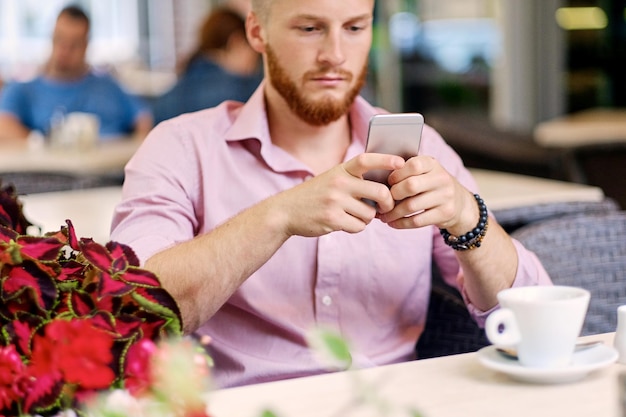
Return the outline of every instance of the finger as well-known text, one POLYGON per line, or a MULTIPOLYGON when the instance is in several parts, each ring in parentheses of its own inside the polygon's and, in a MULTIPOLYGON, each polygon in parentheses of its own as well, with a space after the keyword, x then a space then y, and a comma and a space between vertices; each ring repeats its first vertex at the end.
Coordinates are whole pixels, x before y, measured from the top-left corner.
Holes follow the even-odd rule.
POLYGON ((362 179, 365 173, 371 170, 377 169, 390 171, 399 169, 404 166, 405 162, 404 159, 396 155, 369 153, 363 153, 342 164, 342 168, 349 174, 362 179))
POLYGON ((412 227, 421 227, 428 224, 420 222, 430 219, 435 212, 433 209, 434 205, 432 201, 432 193, 419 194, 419 195, 407 198, 395 204, 394 208, 390 211, 379 216, 380 220, 391 225, 394 224, 401 224, 412 225, 412 227), (427 212, 429 212, 429 216, 424 216, 414 217, 427 212), (412 218, 412 220, 406 220, 412 218))
POLYGON ((406 162, 401 168, 395 170, 389 175, 388 180, 390 185, 396 184, 412 176, 418 176, 429 172, 433 170, 435 161, 431 156, 417 156, 409 159, 406 162))
POLYGON ((360 224, 363 228, 373 220, 376 216, 376 209, 361 200, 353 199, 349 205, 345 208, 345 212, 353 218, 357 222, 351 221, 345 223, 344 231, 353 232, 361 231, 363 229, 358 229, 360 224))
POLYGON ((419 228, 433 224, 429 217, 433 217, 430 210, 426 210, 406 217, 400 217, 399 219, 386 223, 391 227, 395 229, 410 229, 419 228))

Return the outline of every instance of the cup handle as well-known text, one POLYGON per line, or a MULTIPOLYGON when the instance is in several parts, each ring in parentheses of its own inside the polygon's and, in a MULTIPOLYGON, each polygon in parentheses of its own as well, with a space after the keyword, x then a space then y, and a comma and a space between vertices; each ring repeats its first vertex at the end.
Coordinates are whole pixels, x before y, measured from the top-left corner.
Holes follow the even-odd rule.
POLYGON ((490 314, 487 318, 485 325, 485 329, 487 337, 492 344, 507 347, 512 347, 518 344, 522 338, 514 315, 512 311, 506 308, 500 308, 490 314))

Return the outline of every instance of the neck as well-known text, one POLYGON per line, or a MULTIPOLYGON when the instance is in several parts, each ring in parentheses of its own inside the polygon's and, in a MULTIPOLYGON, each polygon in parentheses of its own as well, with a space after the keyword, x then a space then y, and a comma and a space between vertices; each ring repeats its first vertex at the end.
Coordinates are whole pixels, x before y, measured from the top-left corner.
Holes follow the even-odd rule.
POLYGON ((307 123, 291 111, 282 97, 266 85, 265 94, 269 127, 272 142, 304 163, 317 175, 341 163, 351 142, 351 131, 349 118, 347 114, 336 121, 324 126, 314 126, 307 123))
POLYGON ((79 68, 73 70, 69 70, 65 71, 56 69, 48 63, 44 69, 44 75, 51 79, 62 81, 72 81, 77 80, 81 78, 87 74, 89 70, 89 65, 85 64, 79 68))

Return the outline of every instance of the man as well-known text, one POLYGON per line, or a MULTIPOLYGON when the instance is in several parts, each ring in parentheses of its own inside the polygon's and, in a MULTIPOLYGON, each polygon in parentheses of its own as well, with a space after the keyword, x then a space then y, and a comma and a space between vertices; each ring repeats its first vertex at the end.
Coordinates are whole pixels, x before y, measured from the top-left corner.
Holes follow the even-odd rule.
POLYGON ((362 367, 414 359, 415 342, 423 329, 430 287, 432 259, 437 263, 446 281, 461 288, 469 309, 480 323, 497 304, 496 293, 511 286, 550 284, 550 280, 537 258, 508 236, 493 218, 480 227, 476 184, 455 153, 432 128, 425 126, 419 155, 406 161, 398 156, 364 153, 368 121, 372 115, 381 112, 357 96, 365 77, 372 34, 373 0, 254 0, 247 21, 248 40, 263 56, 266 79, 245 105, 231 103, 166 121, 155 128, 126 168, 123 202, 116 208, 111 238, 131 245, 147 268, 155 271, 178 302, 182 312, 185 331, 210 336, 217 384, 222 387, 314 374, 323 371, 305 342, 306 333, 317 326, 339 331, 351 346, 354 365, 362 367), (456 251, 444 243, 439 228, 454 236, 464 236, 481 245, 467 251, 447 238, 456 251), (370 169, 393 170, 388 179, 390 187, 361 178, 370 169), (363 199, 375 200, 379 211, 365 203, 363 199), (480 237, 466 234, 477 226, 480 237))
POLYGON ((0 140, 26 139, 33 130, 43 135, 49 135, 55 121, 72 112, 83 112, 95 114, 99 118, 100 137, 104 139, 128 135, 144 138, 153 125, 149 109, 142 103, 127 93, 109 75, 93 73, 86 61, 90 23, 88 16, 77 6, 68 6, 61 11, 57 18, 53 34, 51 54, 40 76, 28 82, 22 83, 8 83, 0 94, 0 140))
POLYGON ((260 62, 259 54, 251 48, 246 38, 245 19, 235 11, 225 7, 217 7, 212 10, 203 23, 199 32, 198 46, 182 66, 178 81, 171 89, 155 100, 152 106, 155 124, 181 114, 215 106, 226 100, 247 101, 261 81, 260 62))

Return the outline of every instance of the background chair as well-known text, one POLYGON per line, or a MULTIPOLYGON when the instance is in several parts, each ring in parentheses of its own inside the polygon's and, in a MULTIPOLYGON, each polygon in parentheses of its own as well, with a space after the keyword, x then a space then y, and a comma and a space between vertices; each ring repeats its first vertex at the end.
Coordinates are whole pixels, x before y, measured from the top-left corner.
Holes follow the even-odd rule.
POLYGON ((585 213, 564 216, 535 223, 522 227, 513 232, 512 236, 536 253, 553 280, 554 284, 578 286, 588 289, 592 294, 587 315, 582 332, 583 335, 602 333, 615 331, 617 322, 617 307, 622 304, 626 304, 626 210, 601 213, 585 213))
POLYGON ((106 186, 119 185, 124 180, 113 176, 79 175, 69 173, 55 172, 26 171, 24 172, 14 172, 0 173, 0 184, 6 185, 13 184, 18 194, 21 195, 45 192, 73 190, 106 186))
POLYGON ((422 359, 471 352, 475 351, 490 344, 483 329, 479 327, 470 315, 459 291, 445 283, 441 278, 436 266, 433 266, 433 284, 431 292, 425 328, 416 346, 417 359, 422 359))
MULTIPOLYGON (((617 323, 617 307, 626 303, 626 211, 618 211, 615 201, 607 200, 600 203, 575 203, 557 207, 543 207, 531 214, 532 220, 510 234, 538 256, 555 284, 579 286, 588 289, 591 293, 590 305, 582 333, 588 335, 615 331, 617 323)), ((421 359, 475 351, 489 344, 484 332, 471 317, 458 291, 442 281, 437 271, 434 267, 433 283, 425 328, 416 346, 417 357, 421 359)), ((512 213, 511 219, 517 219, 516 214, 512 213)))
POLYGON ((611 198, 605 198, 600 201, 582 201, 560 202, 537 204, 530 206, 516 207, 498 210, 494 210, 494 214, 500 225, 510 233, 519 228, 526 225, 537 222, 560 217, 567 215, 590 213, 602 213, 615 212, 620 210, 619 204, 611 198))
POLYGON ((602 188, 605 194, 615 200, 622 208, 626 210, 626 188, 624 180, 626 173, 626 143, 622 142, 608 143, 582 146, 571 149, 568 162, 568 168, 569 172, 568 179, 572 181, 593 185, 602 188))

